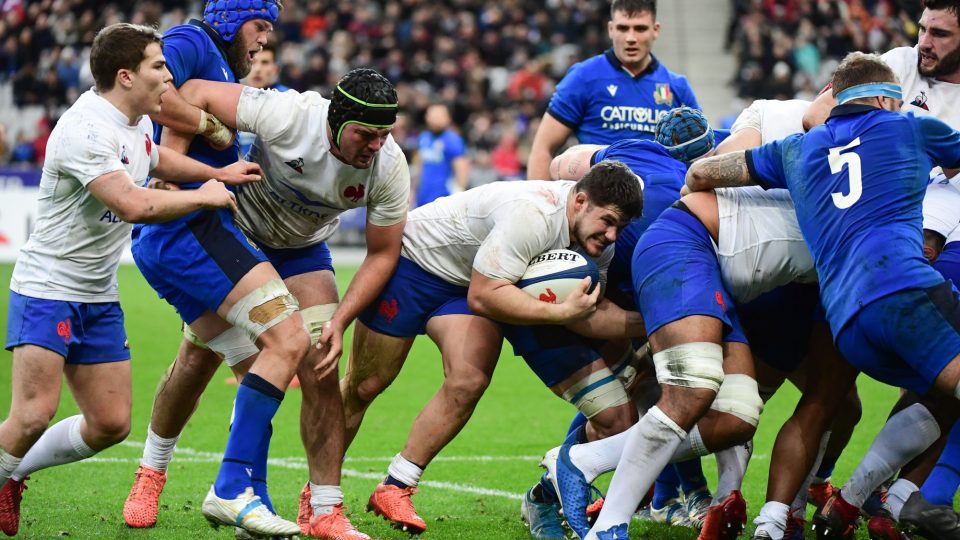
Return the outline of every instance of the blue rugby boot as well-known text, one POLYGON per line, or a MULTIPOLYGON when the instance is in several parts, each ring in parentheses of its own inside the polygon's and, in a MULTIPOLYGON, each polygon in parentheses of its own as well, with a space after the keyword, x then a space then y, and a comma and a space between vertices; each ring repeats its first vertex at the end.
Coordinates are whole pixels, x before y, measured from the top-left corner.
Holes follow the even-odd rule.
POLYGON ((625 524, 616 525, 605 531, 601 531, 596 533, 597 540, 628 540, 628 524, 624 523, 625 524))
POLYGON ((583 474, 572 462, 569 455, 571 444, 565 444, 547 452, 541 463, 547 468, 551 480, 559 497, 567 523, 580 538, 584 538, 590 528, 587 517, 587 508, 592 501, 592 486, 585 478, 583 474))
POLYGON ((560 514, 561 507, 559 501, 554 502, 538 501, 533 498, 533 487, 525 493, 521 505, 521 518, 528 526, 531 538, 542 540, 566 540, 566 535, 560 514))

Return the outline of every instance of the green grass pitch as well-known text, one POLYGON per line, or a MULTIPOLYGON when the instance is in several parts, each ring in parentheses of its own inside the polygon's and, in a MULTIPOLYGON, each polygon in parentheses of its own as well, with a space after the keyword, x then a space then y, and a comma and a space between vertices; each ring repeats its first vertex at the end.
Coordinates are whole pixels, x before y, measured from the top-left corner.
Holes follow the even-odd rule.
MULTIPOLYGON (((112 538, 133 539, 232 538, 233 530, 212 530, 200 514, 200 504, 215 476, 226 439, 229 414, 235 387, 224 383, 230 372, 224 367, 214 379, 182 437, 170 470, 157 527, 137 531, 124 526, 121 510, 140 457, 156 383, 173 358, 180 339, 179 322, 173 310, 157 297, 133 266, 120 269, 120 288, 133 357, 133 427, 127 441, 84 462, 40 471, 32 476, 23 500, 20 538, 112 538)), ((414 503, 429 525, 423 539, 528 539, 519 517, 519 496, 539 477, 538 456, 559 443, 575 410, 548 392, 522 361, 505 349, 489 390, 465 429, 428 469, 414 503)), ((442 371, 438 353, 430 340, 420 337, 397 381, 371 408, 344 465, 343 489, 353 524, 375 538, 403 539, 408 537, 364 511, 367 497, 381 478, 391 457, 401 449, 411 422, 441 383, 442 371)), ((306 479, 306 467, 298 432, 299 390, 290 390, 275 420, 269 476, 272 496, 280 514, 295 518, 297 495, 306 479)), ((756 448, 743 489, 752 519, 763 502, 772 441, 781 423, 788 417, 799 395, 791 388, 785 388, 766 407, 756 439, 756 448)), ((842 484, 879 429, 898 392, 861 377, 860 384, 865 413, 846 455, 840 460, 834 479, 842 484)), ((695 539, 694 530, 633 522, 630 536, 638 538, 695 539)), ((0 351, 0 412, 5 418, 10 400, 10 352, 0 351)), ((65 387, 58 418, 75 414, 77 410, 65 387)), ((0 295, 0 331, 6 334, 8 294, 0 295)), ((715 484, 715 463, 710 457, 703 460, 707 477, 715 484)), ((354 270, 341 267, 338 279, 342 292, 354 270)), ((12 264, 0 265, 0 283, 9 283, 12 264)), ((753 527, 748 523, 746 539, 753 527)))

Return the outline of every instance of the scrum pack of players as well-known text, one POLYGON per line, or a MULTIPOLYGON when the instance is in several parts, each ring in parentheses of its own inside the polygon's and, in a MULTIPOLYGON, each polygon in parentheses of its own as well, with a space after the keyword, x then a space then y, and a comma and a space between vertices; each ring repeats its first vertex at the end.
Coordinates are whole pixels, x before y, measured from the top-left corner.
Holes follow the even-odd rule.
MULTIPOLYGON (((546 453, 546 473, 525 495, 521 511, 535 538, 563 538, 561 515, 581 538, 627 538, 627 525, 649 491, 678 463, 683 491, 654 495, 651 510, 663 520, 694 523, 704 540, 739 536, 747 518, 740 487, 763 403, 789 377, 804 395, 775 443, 766 503, 758 514, 755 538, 802 538, 807 486, 842 449, 859 414, 854 384, 858 371, 909 391, 847 484, 828 498, 813 522, 818 538, 850 538, 873 492, 899 473, 867 525, 875 538, 905 538, 896 523, 934 539, 960 536, 956 512, 930 503, 924 482, 954 424, 960 376, 960 318, 951 233, 960 221, 960 191, 952 183, 960 163, 956 85, 960 76, 960 4, 926 1, 919 43, 878 56, 848 55, 817 103, 758 101, 742 113, 729 134, 710 129, 683 77, 667 71, 649 51, 660 30, 653 0, 615 0, 611 8, 611 50, 572 67, 551 101, 530 156, 530 181, 489 184, 408 211, 410 180, 405 158, 390 134, 400 107, 392 84, 373 70, 355 69, 342 78, 328 99, 313 92, 276 92, 239 85, 282 8, 276 0, 208 2, 203 20, 175 27, 162 36, 147 28, 122 23, 101 30, 90 61, 98 85, 79 100, 53 133, 41 185, 41 218, 14 270, 6 347, 13 350, 13 405, 0 430, 0 530, 16 535, 24 480, 34 471, 88 457, 126 437, 130 422, 129 354, 116 289, 116 265, 128 234, 140 272, 184 320, 184 341, 157 392, 141 465, 122 514, 129 527, 152 527, 176 441, 217 366, 225 360, 241 380, 223 460, 201 509, 210 523, 235 527, 237 537, 368 538, 352 526, 343 509, 339 466, 368 406, 396 377, 417 335, 427 334, 441 351, 445 377, 369 500, 369 508, 410 533, 427 530, 411 500, 426 466, 465 425, 488 384, 505 337, 550 390, 579 409, 562 445, 546 453), (275 514, 265 479, 272 418, 295 374, 303 388, 301 433, 310 469, 294 522, 275 514), (558 305, 538 301, 515 287, 532 257, 556 247, 575 249, 599 262, 601 287, 583 286, 558 305), (326 242, 346 208, 367 208, 367 256, 340 299, 326 242), (60 374, 66 374, 82 413, 46 428, 56 409, 60 374), (711 498, 696 471, 699 456, 715 453, 720 477, 711 498), (344 377, 336 380, 344 330, 356 326, 344 377), (257 135, 245 161, 238 161, 234 129, 257 135), (615 469, 606 499, 593 500, 590 482, 615 469), (551 154, 571 133, 583 143, 552 159, 551 154)), ((948 442, 940 477, 960 457, 948 442)))

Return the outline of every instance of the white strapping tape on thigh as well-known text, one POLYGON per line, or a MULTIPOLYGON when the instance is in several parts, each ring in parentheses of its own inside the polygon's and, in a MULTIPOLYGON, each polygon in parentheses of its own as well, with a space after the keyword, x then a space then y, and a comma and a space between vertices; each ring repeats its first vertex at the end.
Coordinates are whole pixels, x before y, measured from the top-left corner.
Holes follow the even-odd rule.
POLYGON ((330 321, 339 304, 337 303, 331 303, 307 307, 300 310, 300 314, 305 328, 310 336, 311 345, 316 345, 322 333, 322 328, 325 323, 330 321))
POLYGON ((576 382, 563 393, 562 397, 576 406, 588 419, 609 408, 621 405, 630 401, 623 385, 608 367, 589 374, 581 380, 576 382), (591 389, 591 385, 597 385, 591 389))
POLYGON ((759 394, 757 380, 745 374, 726 374, 716 397, 711 405, 711 409, 730 414, 757 428, 764 404, 759 394))
POLYGON ((198 336, 194 333, 188 324, 183 324, 183 336, 185 340, 200 348, 207 350, 210 350, 209 346, 198 336))
POLYGON ((291 295, 281 279, 277 278, 269 281, 242 298, 227 313, 226 321, 234 326, 243 329, 254 343, 265 332, 287 318, 300 308, 296 298, 291 295))
POLYGON ((718 344, 706 342, 696 342, 678 345, 654 354, 653 359, 658 380, 661 384, 665 384, 682 387, 709 389, 717 393, 724 378, 723 367, 723 356, 722 347, 718 344))
POLYGON ((241 329, 232 326, 230 329, 220 334, 212 339, 207 343, 208 347, 224 360, 228 366, 232 367, 244 360, 257 354, 259 349, 241 329))

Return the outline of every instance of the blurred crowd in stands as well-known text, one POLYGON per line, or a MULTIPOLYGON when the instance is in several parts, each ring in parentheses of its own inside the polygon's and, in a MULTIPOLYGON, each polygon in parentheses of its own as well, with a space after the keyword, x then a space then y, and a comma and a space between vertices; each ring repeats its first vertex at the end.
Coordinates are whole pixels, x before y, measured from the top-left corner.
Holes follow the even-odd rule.
POLYGON ((840 59, 851 51, 884 52, 895 47, 915 45, 917 35, 917 21, 922 8, 918 0, 731 0, 732 11, 726 36, 726 49, 737 56, 738 69, 733 78, 738 96, 746 101, 758 98, 789 99, 794 98, 811 99, 828 82, 840 59))
MULTIPOLYGON (((448 105, 453 125, 464 139, 471 164, 469 185, 521 176, 534 133, 554 87, 572 63, 607 49, 608 1, 598 0, 286 0, 273 37, 279 51, 280 83, 296 90, 317 90, 327 95, 334 81, 356 66, 375 66, 397 85, 405 113, 393 134, 412 159, 428 105, 439 101, 448 105)), ((90 44, 99 27, 120 21, 157 25, 161 31, 201 14, 202 0, 107 2, 100 0, 0 0, 0 162, 42 164, 46 138, 58 115, 93 81, 86 61, 90 44)), ((732 10, 725 45, 738 59, 738 70, 731 78, 741 99, 812 97, 828 79, 839 58, 852 49, 879 51, 915 42, 919 3, 913 0, 731 0, 732 10)))

